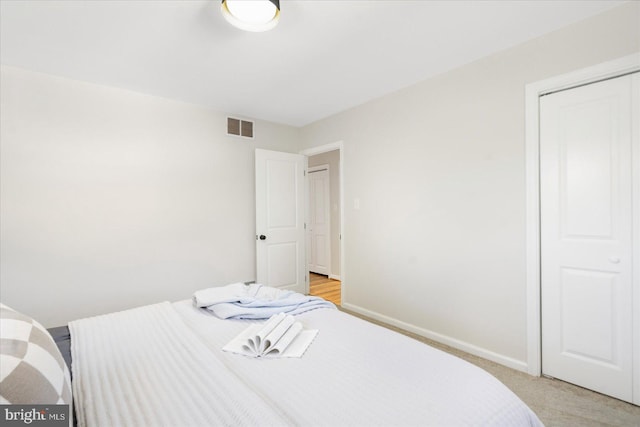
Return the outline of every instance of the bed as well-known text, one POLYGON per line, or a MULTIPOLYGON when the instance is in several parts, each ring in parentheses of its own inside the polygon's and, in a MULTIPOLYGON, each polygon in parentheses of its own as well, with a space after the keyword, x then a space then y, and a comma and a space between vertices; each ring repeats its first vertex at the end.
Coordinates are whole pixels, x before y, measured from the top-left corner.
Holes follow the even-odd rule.
POLYGON ((167 302, 71 322, 68 334, 65 328, 54 330, 58 343, 71 359, 75 413, 78 426, 205 426, 209 425, 250 426, 283 425, 312 426, 457 426, 461 425, 542 426, 534 413, 505 386, 487 372, 467 362, 405 336, 334 309, 316 309, 295 316, 308 328, 320 331, 302 358, 286 359, 251 358, 222 351, 223 347, 255 320, 221 320, 205 309, 195 307, 191 299, 174 303, 167 302))

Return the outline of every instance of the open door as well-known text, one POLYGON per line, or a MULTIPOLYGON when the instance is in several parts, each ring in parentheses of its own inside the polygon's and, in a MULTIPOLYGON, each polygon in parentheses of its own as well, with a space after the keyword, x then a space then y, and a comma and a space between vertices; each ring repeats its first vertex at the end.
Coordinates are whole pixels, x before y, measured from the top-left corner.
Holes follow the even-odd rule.
POLYGON ((304 155, 256 149, 255 155, 256 189, 256 258, 257 282, 265 285, 293 290, 302 293, 307 293, 306 278, 305 240, 304 219, 305 214, 304 199, 304 155))

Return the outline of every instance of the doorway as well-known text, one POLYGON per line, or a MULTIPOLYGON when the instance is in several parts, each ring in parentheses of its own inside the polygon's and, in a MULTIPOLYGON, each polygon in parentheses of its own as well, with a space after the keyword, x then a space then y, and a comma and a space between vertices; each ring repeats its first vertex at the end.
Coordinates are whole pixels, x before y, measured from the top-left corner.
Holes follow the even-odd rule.
POLYGON ((324 286, 331 284, 331 292, 333 296, 337 291, 340 296, 340 302, 344 299, 345 291, 345 277, 343 220, 344 216, 343 189, 344 185, 343 176, 344 165, 342 141, 304 150, 300 154, 306 156, 307 168, 307 184, 306 188, 307 212, 306 218, 307 226, 307 270, 311 292, 314 278, 317 286, 319 282, 318 277, 313 275, 319 273, 324 286), (321 253, 325 253, 326 258, 322 259, 321 253), (326 180, 322 178, 322 174, 326 175, 326 180))

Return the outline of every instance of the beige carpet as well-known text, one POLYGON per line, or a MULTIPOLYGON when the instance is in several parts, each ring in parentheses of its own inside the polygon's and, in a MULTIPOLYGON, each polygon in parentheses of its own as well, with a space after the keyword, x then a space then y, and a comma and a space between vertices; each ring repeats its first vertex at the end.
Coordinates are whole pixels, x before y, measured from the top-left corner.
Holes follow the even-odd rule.
POLYGON ((547 427, 568 427, 611 426, 640 427, 640 407, 632 405, 562 381, 545 378, 535 377, 449 347, 420 336, 343 309, 351 314, 396 331, 454 355, 470 362, 489 372, 500 380, 525 402, 538 416, 547 427))

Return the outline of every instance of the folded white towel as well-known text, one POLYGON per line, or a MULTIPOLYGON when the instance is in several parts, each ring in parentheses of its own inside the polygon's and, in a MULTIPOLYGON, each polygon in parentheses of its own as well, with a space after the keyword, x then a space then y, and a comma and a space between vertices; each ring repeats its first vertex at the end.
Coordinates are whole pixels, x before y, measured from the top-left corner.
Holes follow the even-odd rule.
POLYGON ((300 322, 296 322, 292 316, 280 313, 274 315, 265 323, 251 325, 240 334, 223 347, 223 351, 240 354, 251 357, 288 358, 301 358, 317 334, 318 330, 305 330, 300 322))

